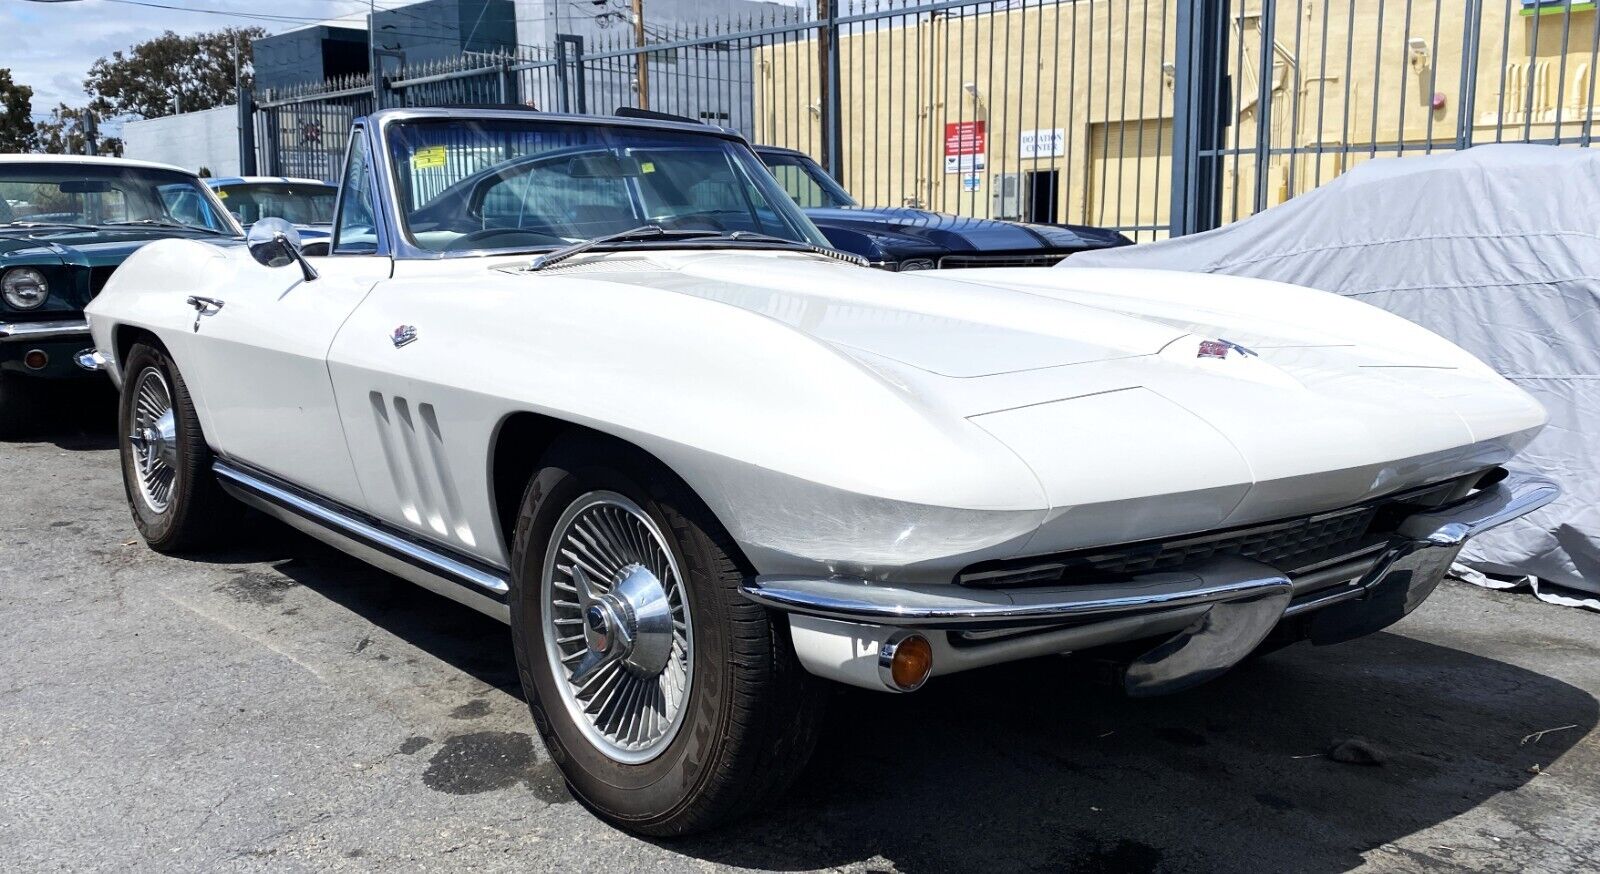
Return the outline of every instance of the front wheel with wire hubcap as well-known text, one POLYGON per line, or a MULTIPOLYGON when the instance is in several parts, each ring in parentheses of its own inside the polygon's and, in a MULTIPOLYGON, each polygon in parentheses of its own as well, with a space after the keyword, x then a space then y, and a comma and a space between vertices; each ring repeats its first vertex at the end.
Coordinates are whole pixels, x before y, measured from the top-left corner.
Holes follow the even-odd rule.
POLYGON ((799 668, 785 626, 738 593, 748 569, 732 540, 688 487, 644 453, 606 437, 561 439, 550 449, 525 494, 517 523, 510 602, 516 654, 526 696, 547 748, 577 797, 609 821, 641 834, 672 836, 700 830, 752 809, 791 781, 810 754, 820 711, 821 685, 799 668))
POLYGON ((164 350, 152 344, 135 343, 127 356, 119 407, 119 442, 125 491, 137 529, 151 548, 165 553, 212 545, 213 533, 231 506, 211 472, 213 456, 207 445, 184 380, 164 350))

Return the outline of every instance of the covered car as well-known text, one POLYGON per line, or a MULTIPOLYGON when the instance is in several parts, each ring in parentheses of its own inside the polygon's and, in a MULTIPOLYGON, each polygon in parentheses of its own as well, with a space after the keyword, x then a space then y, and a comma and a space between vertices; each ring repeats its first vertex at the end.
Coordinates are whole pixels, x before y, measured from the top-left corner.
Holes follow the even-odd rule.
POLYGON ((1051 266, 1078 252, 1131 245, 1131 240, 1116 231, 1092 226, 1015 222, 955 215, 908 207, 863 207, 811 157, 794 149, 758 145, 755 150, 783 187, 835 247, 865 257, 872 266, 893 270, 953 268, 1051 266))
POLYGON ((1600 202, 1600 151, 1507 143, 1482 146, 1454 154, 1371 161, 1320 188, 1252 217, 1210 232, 1122 250, 1088 253, 1062 267, 1123 267, 1205 272, 1277 280, 1331 291, 1388 310, 1454 341, 1540 400, 1551 415, 1551 424, 1528 449, 1526 459, 1562 485, 1564 497, 1546 508, 1473 541, 1460 557, 1465 566, 1483 574, 1537 578, 1546 597, 1556 587, 1574 590, 1591 603, 1600 591, 1600 232, 1594 206, 1600 202))

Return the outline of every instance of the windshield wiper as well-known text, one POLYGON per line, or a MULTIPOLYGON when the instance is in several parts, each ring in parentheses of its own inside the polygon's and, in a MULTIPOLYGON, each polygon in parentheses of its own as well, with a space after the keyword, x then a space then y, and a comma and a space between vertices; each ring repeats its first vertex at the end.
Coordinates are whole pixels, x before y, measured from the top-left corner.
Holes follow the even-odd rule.
POLYGON ((687 239, 719 236, 721 232, 705 230, 670 230, 657 225, 646 225, 585 240, 535 257, 525 268, 530 271, 538 271, 602 245, 617 243, 649 241, 655 239, 687 239))
POLYGON ((88 224, 56 221, 42 222, 18 220, 4 223, 5 227, 38 228, 69 228, 87 230, 97 230, 97 226, 88 224))
POLYGON ((105 222, 99 227, 124 226, 137 225, 141 226, 162 227, 191 230, 220 235, 233 236, 227 232, 205 227, 176 222, 146 218, 105 222))
POLYGON ((829 247, 820 246, 812 243, 743 230, 711 237, 708 242, 726 241, 744 243, 757 243, 784 247, 798 251, 805 251, 865 267, 870 265, 867 259, 857 255, 829 247))
POLYGON ((711 230, 667 229, 657 225, 646 225, 576 243, 535 257, 525 268, 530 271, 541 270, 602 245, 632 242, 645 242, 658 239, 694 240, 709 243, 759 244, 763 246, 779 246, 790 249, 809 252, 860 266, 868 266, 867 260, 859 256, 806 242, 748 231, 727 232, 711 230))

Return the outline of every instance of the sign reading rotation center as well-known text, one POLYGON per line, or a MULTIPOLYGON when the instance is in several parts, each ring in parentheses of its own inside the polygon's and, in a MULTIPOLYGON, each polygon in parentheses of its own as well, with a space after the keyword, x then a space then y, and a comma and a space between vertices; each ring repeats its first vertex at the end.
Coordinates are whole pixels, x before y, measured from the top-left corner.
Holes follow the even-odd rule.
POLYGON ((980 121, 945 123, 944 168, 945 173, 969 173, 984 169, 986 164, 986 122, 980 121))

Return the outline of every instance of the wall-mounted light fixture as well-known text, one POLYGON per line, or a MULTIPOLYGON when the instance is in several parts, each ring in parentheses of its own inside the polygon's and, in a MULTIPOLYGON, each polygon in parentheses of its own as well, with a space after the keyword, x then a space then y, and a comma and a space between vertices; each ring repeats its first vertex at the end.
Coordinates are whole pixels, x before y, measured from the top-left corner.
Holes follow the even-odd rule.
POLYGON ((1425 39, 1418 37, 1412 37, 1407 40, 1410 66, 1415 73, 1421 74, 1430 67, 1431 55, 1429 44, 1425 39))

